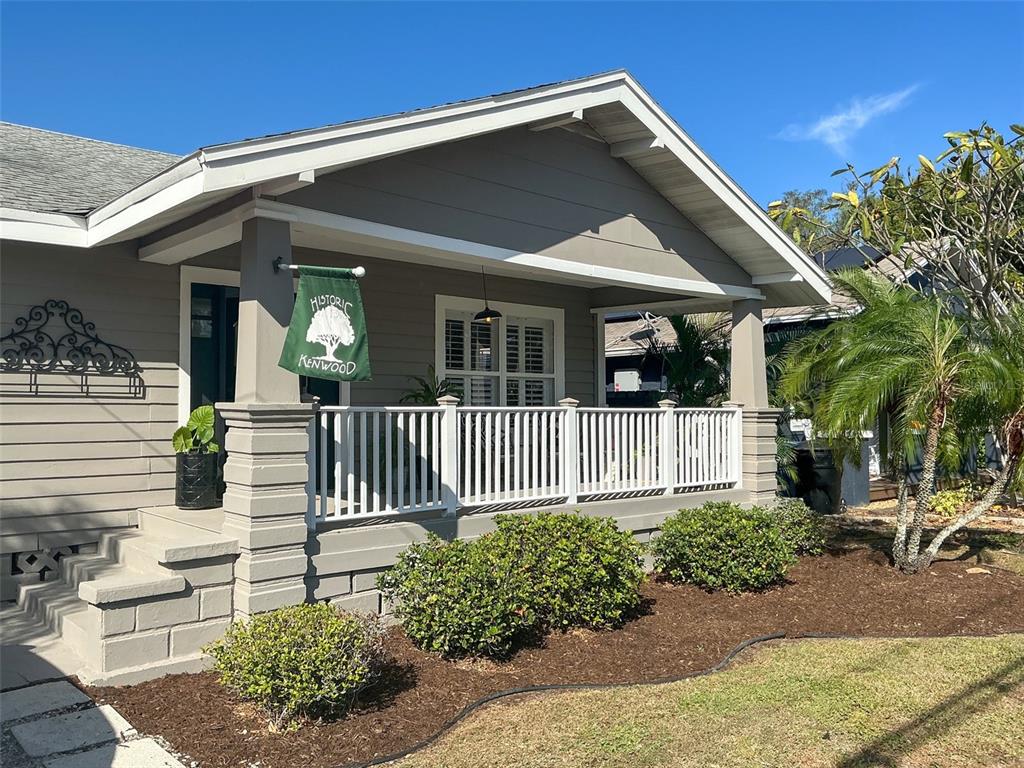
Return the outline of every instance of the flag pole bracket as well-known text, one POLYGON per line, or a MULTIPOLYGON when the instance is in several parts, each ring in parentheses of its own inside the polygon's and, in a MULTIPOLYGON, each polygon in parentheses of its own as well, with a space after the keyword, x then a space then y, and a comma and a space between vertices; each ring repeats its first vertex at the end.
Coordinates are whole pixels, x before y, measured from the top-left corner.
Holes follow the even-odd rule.
MULTIPOLYGON (((299 271, 300 267, 299 265, 284 263, 283 257, 279 256, 273 260, 272 264, 274 272, 277 273, 284 269, 294 272, 299 271)), ((352 275, 357 278, 365 276, 366 272, 365 268, 361 266, 358 266, 352 269, 352 275)))

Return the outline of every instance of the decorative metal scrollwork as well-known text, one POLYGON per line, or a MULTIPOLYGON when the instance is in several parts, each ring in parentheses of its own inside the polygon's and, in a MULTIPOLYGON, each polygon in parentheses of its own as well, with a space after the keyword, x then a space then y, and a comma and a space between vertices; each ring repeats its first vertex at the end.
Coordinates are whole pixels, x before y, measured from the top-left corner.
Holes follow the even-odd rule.
POLYGON ((67 301, 50 299, 39 305, 32 307, 27 316, 16 318, 13 331, 0 338, 2 345, 2 360, 0 370, 7 372, 58 373, 117 375, 136 377, 140 374, 140 368, 132 353, 126 349, 100 339, 96 334, 95 324, 84 320, 81 311, 70 307, 67 301))

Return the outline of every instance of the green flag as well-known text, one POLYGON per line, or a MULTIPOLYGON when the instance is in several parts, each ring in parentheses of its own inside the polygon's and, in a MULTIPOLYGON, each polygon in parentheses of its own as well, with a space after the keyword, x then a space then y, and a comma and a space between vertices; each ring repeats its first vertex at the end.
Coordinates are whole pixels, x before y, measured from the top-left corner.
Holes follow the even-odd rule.
POLYGON ((301 375, 318 378, 345 381, 369 380, 371 376, 368 345, 363 307, 357 280, 349 269, 301 266, 299 270, 299 286, 288 331, 279 362, 280 366, 301 375))

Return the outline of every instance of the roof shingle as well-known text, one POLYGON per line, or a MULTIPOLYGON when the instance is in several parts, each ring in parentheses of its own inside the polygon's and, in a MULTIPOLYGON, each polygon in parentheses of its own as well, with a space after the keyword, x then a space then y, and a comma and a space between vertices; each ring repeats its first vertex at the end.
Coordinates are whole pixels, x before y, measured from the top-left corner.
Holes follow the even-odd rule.
POLYGON ((168 167, 179 159, 177 155, 119 145, 0 121, 0 206, 25 210, 83 215, 120 195, 168 167))

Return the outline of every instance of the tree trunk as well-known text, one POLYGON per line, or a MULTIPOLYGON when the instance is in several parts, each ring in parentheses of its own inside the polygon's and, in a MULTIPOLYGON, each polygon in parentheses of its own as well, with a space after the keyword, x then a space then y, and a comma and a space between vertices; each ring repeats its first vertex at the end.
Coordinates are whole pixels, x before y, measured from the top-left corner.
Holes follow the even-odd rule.
POLYGON ((835 470, 835 494, 832 500, 832 506, 831 510, 832 514, 837 515, 842 513, 843 509, 842 481, 844 473, 845 461, 841 453, 833 452, 832 457, 835 470))
POLYGON ((932 410, 927 424, 922 461, 922 472, 915 499, 915 508, 909 534, 905 556, 905 565, 900 568, 907 572, 916 572, 921 569, 917 563, 923 531, 925 518, 933 492, 937 466, 939 437, 945 414, 944 407, 941 403, 936 403, 932 410))
POLYGON ((893 543, 892 553, 894 564, 901 569, 906 566, 908 515, 909 498, 907 476, 907 469, 904 461, 899 461, 900 468, 897 474, 897 500, 896 531, 893 543))
POLYGON ((934 538, 925 551, 919 556, 917 566, 919 570, 928 567, 938 554, 941 547, 951 535, 977 519, 992 507, 1007 490, 1013 480, 1024 455, 1024 413, 1018 412, 1009 422, 1005 432, 1007 449, 1004 455, 1003 467, 984 496, 967 512, 942 529, 934 538))

